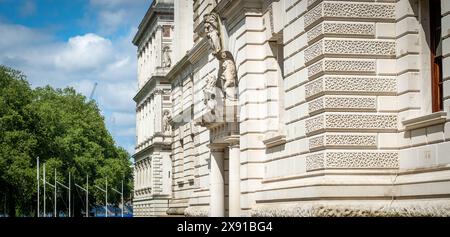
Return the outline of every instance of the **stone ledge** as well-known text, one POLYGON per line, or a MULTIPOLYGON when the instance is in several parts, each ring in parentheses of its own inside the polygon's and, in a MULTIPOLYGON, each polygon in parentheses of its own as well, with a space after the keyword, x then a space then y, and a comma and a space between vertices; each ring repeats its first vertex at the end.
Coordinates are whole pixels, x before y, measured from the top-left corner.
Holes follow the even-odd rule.
POLYGON ((265 138, 265 140, 263 140, 263 142, 267 148, 269 148, 281 145, 286 143, 286 137, 284 134, 278 133, 277 134, 273 134, 272 136, 265 138))
POLYGON ((447 113, 443 111, 439 111, 441 112, 437 112, 423 116, 418 117, 402 121, 402 123, 405 127, 405 130, 410 130, 415 129, 422 128, 434 125, 445 123, 447 115, 447 113))
POLYGON ((450 217, 450 201, 446 200, 440 201, 425 201, 403 202, 395 202, 391 204, 390 202, 381 203, 351 204, 304 204, 298 203, 294 204, 274 205, 263 205, 255 207, 251 211, 251 216, 254 217, 450 217))

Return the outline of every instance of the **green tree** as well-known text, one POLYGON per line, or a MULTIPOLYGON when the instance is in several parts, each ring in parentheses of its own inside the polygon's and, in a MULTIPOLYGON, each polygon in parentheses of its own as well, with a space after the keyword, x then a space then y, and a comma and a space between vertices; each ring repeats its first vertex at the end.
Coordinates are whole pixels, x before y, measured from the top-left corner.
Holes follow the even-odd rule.
MULTIPOLYGON (((104 120, 96 103, 79 94, 72 88, 54 89, 49 86, 32 90, 21 73, 2 66, 0 70, 0 107, 0 191, 10 193, 9 200, 9 215, 35 215, 36 205, 36 168, 35 159, 39 155, 41 163, 46 163, 46 176, 52 180, 56 168, 58 181, 67 184, 69 171, 73 182, 84 186, 86 176, 89 176, 90 184, 103 185, 107 177, 109 186, 119 189, 123 176, 125 197, 128 197, 132 189, 132 172, 129 154, 122 148, 116 146, 112 137, 106 128, 104 120)), ((85 204, 83 194, 72 185, 73 193, 74 214, 79 216, 85 204)), ((60 188, 58 194, 58 210, 67 211, 67 191, 60 188)), ((103 193, 95 192, 91 185, 90 205, 104 202, 103 193)), ((53 200, 53 190, 47 188, 47 206, 52 206, 53 200)), ((120 201, 120 197, 111 193, 108 199, 108 203, 116 203, 120 201)))

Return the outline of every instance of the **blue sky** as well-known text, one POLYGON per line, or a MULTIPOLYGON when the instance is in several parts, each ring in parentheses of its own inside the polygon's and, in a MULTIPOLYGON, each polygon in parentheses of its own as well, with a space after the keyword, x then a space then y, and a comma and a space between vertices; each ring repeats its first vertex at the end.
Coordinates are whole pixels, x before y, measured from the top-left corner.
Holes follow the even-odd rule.
POLYGON ((93 97, 97 102, 102 111, 108 128, 118 144, 126 149, 132 154, 134 149, 135 135, 135 106, 132 99, 137 89, 136 68, 136 48, 131 42, 140 22, 152 0, 0 0, 0 63, 23 71, 33 87, 48 85, 59 88, 71 86, 84 95, 89 96, 96 82, 98 85, 93 97))

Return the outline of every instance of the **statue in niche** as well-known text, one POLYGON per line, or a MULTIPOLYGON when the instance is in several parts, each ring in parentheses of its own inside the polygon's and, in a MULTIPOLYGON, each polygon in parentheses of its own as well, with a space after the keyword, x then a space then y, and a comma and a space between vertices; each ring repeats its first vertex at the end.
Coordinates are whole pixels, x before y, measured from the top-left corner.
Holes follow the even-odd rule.
POLYGON ((162 61, 162 65, 165 69, 166 68, 171 66, 170 49, 169 46, 165 46, 167 47, 164 47, 163 52, 162 61))
POLYGON ((169 132, 171 131, 171 127, 170 122, 171 118, 170 113, 168 110, 165 110, 163 114, 163 131, 164 133, 169 132))
POLYGON ((216 88, 216 84, 217 80, 215 76, 211 75, 208 75, 206 79, 206 85, 204 91, 203 89, 204 95, 204 103, 206 106, 207 111, 214 115, 215 115, 216 105, 217 107, 216 94, 215 90, 216 88))
POLYGON ((208 14, 204 16, 204 24, 206 36, 210 45, 210 46, 213 51, 213 55, 217 55, 218 53, 222 51, 221 39, 220 35, 219 24, 219 20, 217 15, 215 14, 208 14))
POLYGON ((221 67, 220 77, 223 87, 222 89, 225 94, 227 98, 233 98, 236 96, 234 95, 230 95, 228 89, 237 87, 237 75, 235 63, 232 56, 230 52, 226 51, 220 53, 220 57, 221 67))

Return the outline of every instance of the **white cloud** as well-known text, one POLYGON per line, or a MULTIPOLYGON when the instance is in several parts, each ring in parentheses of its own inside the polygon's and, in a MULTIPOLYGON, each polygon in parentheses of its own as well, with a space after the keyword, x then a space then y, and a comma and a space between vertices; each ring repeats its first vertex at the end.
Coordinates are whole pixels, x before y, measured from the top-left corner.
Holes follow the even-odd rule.
POLYGON ((64 49, 55 56, 55 66, 67 70, 72 71, 87 70, 100 69, 102 68, 114 60, 113 53, 113 47, 111 41, 91 33, 81 36, 77 36, 70 38, 64 49))

